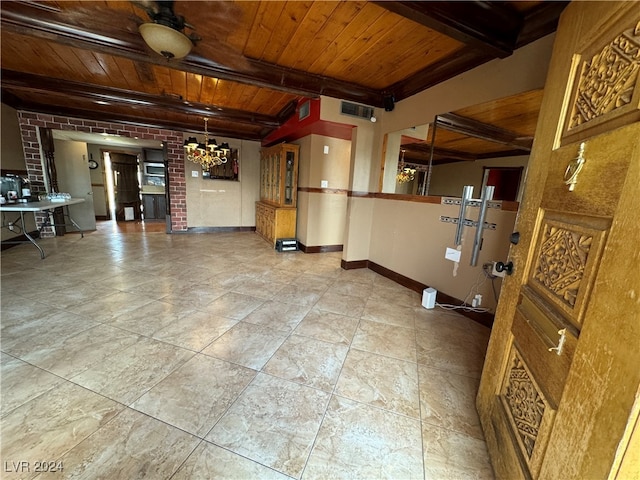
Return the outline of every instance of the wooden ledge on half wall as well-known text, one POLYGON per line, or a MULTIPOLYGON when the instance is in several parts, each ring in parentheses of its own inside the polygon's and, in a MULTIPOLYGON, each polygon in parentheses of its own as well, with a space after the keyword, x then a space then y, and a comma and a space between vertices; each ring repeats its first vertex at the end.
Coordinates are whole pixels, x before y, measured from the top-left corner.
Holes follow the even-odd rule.
MULTIPOLYGON (((372 198, 420 203, 441 204, 443 196, 429 196, 406 194, 372 192, 354 191, 348 191, 346 196, 361 198, 372 198)), ((519 207, 519 202, 515 201, 510 201, 500 200, 501 204, 501 210, 517 212, 519 207)), ((452 198, 448 196, 445 198, 452 198)))

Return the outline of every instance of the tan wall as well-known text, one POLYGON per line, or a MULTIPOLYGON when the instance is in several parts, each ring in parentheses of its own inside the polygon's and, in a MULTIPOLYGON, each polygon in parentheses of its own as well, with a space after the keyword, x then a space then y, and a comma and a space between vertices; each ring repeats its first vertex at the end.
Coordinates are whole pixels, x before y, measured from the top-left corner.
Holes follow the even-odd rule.
MULTIPOLYGON (((369 199, 373 204, 373 221, 369 260, 410 278, 425 284, 463 301, 471 288, 478 280, 483 281, 482 266, 485 262, 506 260, 509 246, 509 237, 515 222, 516 213, 494 209, 488 209, 486 221, 498 225, 496 230, 485 230, 483 246, 476 267, 471 267, 470 262, 475 232, 475 228, 465 228, 463 237, 461 261, 457 264, 444 258, 447 247, 458 248, 454 245, 455 225, 441 222, 440 215, 457 217, 459 208, 454 206, 385 199, 369 199)), ((483 307, 496 308, 490 281, 486 280, 479 291, 483 296, 483 307)), ((479 208, 472 207, 467 210, 467 218, 476 220, 479 208)), ((500 280, 496 280, 496 291, 500 289, 500 280)))
MULTIPOLYGON (((321 119, 324 120, 353 125, 351 147, 351 164, 349 178, 349 190, 366 192, 371 190, 371 185, 377 185, 379 174, 378 169, 373 169, 372 158, 381 156, 381 151, 377 146, 380 142, 381 121, 383 109, 375 109, 375 115, 379 118, 378 122, 373 123, 369 120, 348 116, 340 114, 340 104, 341 100, 323 96, 321 103, 321 119)), ((379 166, 379 157, 377 163, 379 166)))
MULTIPOLYGON (((369 259, 398 273, 435 287, 457 298, 464 297, 475 281, 482 267, 468 267, 469 258, 464 256, 457 277, 452 276, 453 264, 444 259, 444 246, 453 241, 452 227, 436 221, 430 222, 430 230, 424 227, 424 214, 430 205, 424 204, 376 199, 374 208, 366 205, 374 200, 354 197, 349 197, 348 215, 343 260, 350 261, 369 259), (420 264, 414 261, 415 254, 424 257, 420 264), (394 203, 403 204, 402 208, 389 206, 394 203), (405 245, 411 248, 397 248, 396 244, 405 245), (355 246, 351 242, 363 242, 355 246)), ((384 134, 431 122, 436 114, 447 112, 527 91, 544 87, 554 36, 549 35, 518 50, 508 58, 495 60, 417 94, 396 104, 393 112, 380 112, 375 131, 366 139, 375 142, 369 153, 368 164, 364 169, 370 176, 370 191, 378 191, 384 134)), ((508 248, 508 235, 500 236, 490 260, 505 259, 508 248)), ((388 154, 385 169, 397 170, 397 156, 388 154)), ((352 161, 356 169, 353 178, 361 178, 358 168, 365 162, 360 159, 360 163, 352 161)), ((491 250, 487 243, 481 257, 480 266, 491 250)), ((493 242, 489 237, 497 232, 486 232, 485 241, 493 242)), ((514 213, 501 212, 504 216, 516 218, 514 213)), ((498 213, 492 210, 488 216, 493 217, 498 213)), ((514 225, 512 220, 500 223, 514 225)), ((458 216, 455 207, 452 216, 458 216)))
POLYGON ((395 108, 392 112, 383 112, 383 122, 377 122, 383 127, 383 133, 392 132, 432 122, 435 115, 452 111, 543 87, 545 82, 555 35, 551 34, 519 49, 507 58, 494 60, 396 103, 395 108))
POLYGON ((310 135, 294 142, 300 146, 298 188, 321 188, 323 179, 328 182, 327 190, 322 192, 310 192, 302 191, 298 193, 297 239, 306 246, 319 246, 342 245, 344 241, 344 231, 346 220, 347 192, 349 181, 351 150, 351 141, 318 135, 310 135), (329 150, 328 154, 324 153, 325 145, 329 150), (336 189, 343 192, 335 192, 336 189))
MULTIPOLYGON (((474 198, 480 198, 483 177, 484 167, 525 167, 521 180, 521 184, 523 183, 529 156, 520 156, 480 160, 472 162, 459 162, 448 164, 434 166, 432 170, 432 178, 429 190, 429 195, 461 197, 462 188, 466 185, 474 185, 474 198)), ((520 192, 517 198, 520 198, 520 192)))
POLYGON ((369 259, 371 235, 374 210, 373 212, 374 203, 373 199, 353 196, 347 198, 347 221, 345 230, 343 252, 342 258, 349 262, 369 259))
POLYGON ((306 192, 300 192, 303 202, 298 204, 298 240, 306 246, 326 246, 343 245, 347 210, 347 194, 341 194, 306 192), (306 227, 300 228, 303 223, 306 227))
MULTIPOLYGON (((377 151, 382 151, 382 139, 384 133, 396 132, 413 126, 424 125, 433 121, 435 115, 449 112, 489 101, 544 87, 554 37, 553 33, 517 50, 510 57, 494 60, 397 103, 393 112, 384 112, 380 124, 382 129, 377 151)), ((388 152, 385 161, 385 172, 397 170, 397 152, 388 152)), ((395 185, 391 182, 386 182, 384 192, 393 193, 395 185)), ((372 158, 379 162, 380 156, 372 158)), ((380 170, 380 162, 376 168, 380 170)))
POLYGON ((19 125, 17 117, 17 111, 5 104, 1 104, 1 133, 0 156, 0 165, 2 169, 26 170, 26 166, 24 157, 21 137, 19 125))
MULTIPOLYGON (((19 125, 17 117, 17 111, 5 104, 1 104, 1 132, 0 155, 0 168, 10 170, 19 170, 26 171, 26 167, 19 125)), ((27 231, 31 232, 36 230, 34 213, 25 213, 25 226, 27 231)), ((21 233, 14 233, 7 228, 2 228, 0 240, 6 240, 12 238, 21 233)), ((7 221, 13 221, 14 214, 6 214, 7 221)))
MULTIPOLYGON (((239 181, 211 180, 202 178, 202 170, 200 166, 185 159, 187 218, 187 224, 188 228, 199 227, 226 227, 255 226, 255 203, 259 198, 259 177, 260 147, 259 142, 234 139, 230 138, 216 137, 218 143, 227 142, 232 148, 238 148, 239 168, 239 181), (198 172, 198 177, 191 176, 194 171, 198 172)), ((199 141, 205 141, 202 135, 199 141)))

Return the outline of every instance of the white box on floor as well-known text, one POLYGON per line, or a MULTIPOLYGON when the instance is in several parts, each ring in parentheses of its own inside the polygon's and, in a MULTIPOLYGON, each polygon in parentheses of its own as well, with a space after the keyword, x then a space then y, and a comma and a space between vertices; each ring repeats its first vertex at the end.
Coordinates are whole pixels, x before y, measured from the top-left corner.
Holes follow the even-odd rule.
POLYGON ((422 302, 422 306, 427 309, 433 309, 435 306, 437 290, 433 288, 429 287, 423 290, 422 302))
POLYGON ((124 213, 125 221, 130 221, 134 220, 134 208, 132 207, 124 207, 124 213))

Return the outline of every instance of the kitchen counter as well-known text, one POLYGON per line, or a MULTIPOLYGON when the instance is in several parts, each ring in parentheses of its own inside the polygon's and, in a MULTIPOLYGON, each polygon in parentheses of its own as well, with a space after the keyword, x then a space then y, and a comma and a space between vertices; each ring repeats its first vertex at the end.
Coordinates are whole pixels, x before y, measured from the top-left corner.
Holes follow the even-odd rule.
POLYGON ((165 192, 165 187, 161 186, 149 185, 145 185, 141 187, 141 194, 164 194, 165 192))

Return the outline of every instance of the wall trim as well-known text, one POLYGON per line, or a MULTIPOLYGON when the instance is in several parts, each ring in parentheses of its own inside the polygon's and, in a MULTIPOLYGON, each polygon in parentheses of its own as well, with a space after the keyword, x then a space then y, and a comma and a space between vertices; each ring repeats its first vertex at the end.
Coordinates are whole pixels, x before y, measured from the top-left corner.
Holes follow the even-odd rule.
MULTIPOLYGON (((255 226, 230 226, 228 227, 188 227, 184 233, 191 233, 195 234, 206 233, 217 233, 240 232, 255 232, 256 228, 255 226)), ((174 233, 181 233, 179 232, 171 232, 174 233)))
POLYGON ((298 241, 299 250, 305 253, 320 253, 339 252, 343 251, 343 245, 336 245, 314 246, 306 246, 298 241))
POLYGON ((300 187, 296 190, 299 192, 317 193, 326 194, 332 194, 347 195, 349 190, 343 189, 320 188, 308 187, 300 187))
MULTIPOLYGON (((441 204, 443 196, 426 196, 406 194, 398 194, 374 192, 351 191, 347 191, 347 197, 370 198, 411 202, 420 203, 441 204)), ((501 210, 517 212, 519 207, 519 202, 515 201, 502 201, 501 210)))
POLYGON ((353 269, 368 268, 368 265, 369 261, 367 260, 349 261, 345 261, 343 258, 341 261, 341 265, 342 269, 348 270, 353 269))
MULTIPOLYGON (((346 270, 361 268, 367 268, 381 275, 422 295, 423 290, 429 286, 400 274, 369 260, 349 261, 341 260, 341 267, 346 270)), ((485 326, 491 328, 494 320, 494 314, 486 312, 482 313, 478 312, 466 312, 461 309, 458 313, 485 326)), ((436 298, 438 303, 449 304, 461 304, 462 300, 456 298, 448 295, 438 290, 436 298)))

